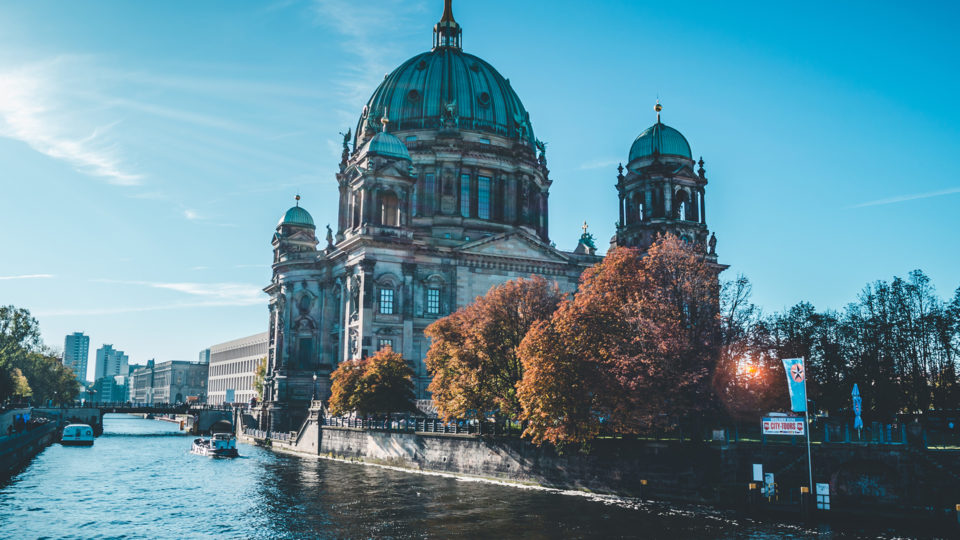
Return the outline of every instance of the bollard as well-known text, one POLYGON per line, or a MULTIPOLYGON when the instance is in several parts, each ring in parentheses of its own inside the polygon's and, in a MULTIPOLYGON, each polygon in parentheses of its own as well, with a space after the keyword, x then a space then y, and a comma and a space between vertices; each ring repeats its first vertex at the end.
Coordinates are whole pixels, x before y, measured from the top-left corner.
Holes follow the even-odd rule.
POLYGON ((811 505, 811 501, 810 488, 807 486, 801 486, 800 491, 801 512, 804 519, 809 521, 812 513, 811 505))
POLYGON ((645 494, 645 488, 648 482, 646 479, 641 479, 640 482, 640 494, 639 498, 643 498, 645 494))
POLYGON ((959 528, 960 526, 960 504, 957 504, 955 507, 957 519, 957 524, 959 528))

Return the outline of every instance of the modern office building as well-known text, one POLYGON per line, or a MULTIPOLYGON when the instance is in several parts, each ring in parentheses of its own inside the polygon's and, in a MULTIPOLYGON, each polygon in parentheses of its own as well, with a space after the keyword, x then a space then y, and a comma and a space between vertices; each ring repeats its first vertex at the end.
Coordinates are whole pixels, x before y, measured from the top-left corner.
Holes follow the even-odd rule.
POLYGON ((116 403, 125 402, 130 400, 129 385, 129 377, 121 375, 102 377, 96 381, 87 392, 91 394, 89 398, 91 401, 116 403))
POLYGON ((207 365, 185 361, 170 361, 159 363, 149 360, 147 365, 136 369, 132 375, 130 401, 137 403, 149 404, 168 403, 205 402, 207 395, 207 365))
POLYGON ((256 370, 258 363, 268 355, 269 332, 261 333, 212 346, 208 349, 210 361, 208 379, 209 396, 207 402, 211 404, 234 403, 249 403, 251 399, 257 395, 253 385, 256 370))
POLYGON ((117 375, 127 375, 129 368, 129 358, 123 351, 114 349, 111 344, 106 344, 97 350, 94 381, 98 380, 104 377, 111 377, 117 375))
POLYGON ((70 368, 75 374, 78 380, 82 382, 86 380, 89 351, 89 346, 90 338, 81 332, 76 332, 66 336, 62 361, 65 366, 70 368))
POLYGON ((198 358, 198 363, 203 364, 210 364, 210 356, 211 352, 209 348, 200 351, 198 358))

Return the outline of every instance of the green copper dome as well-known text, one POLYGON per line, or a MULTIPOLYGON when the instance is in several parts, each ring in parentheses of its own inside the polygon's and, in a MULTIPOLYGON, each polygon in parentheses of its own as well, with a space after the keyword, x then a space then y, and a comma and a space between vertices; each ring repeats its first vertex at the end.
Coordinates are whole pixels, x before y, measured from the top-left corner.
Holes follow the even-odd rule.
POLYGON ((410 160, 411 158, 406 146, 402 141, 395 136, 387 132, 383 131, 374 136, 367 145, 366 153, 379 155, 385 157, 396 158, 410 160))
POLYGON ((382 117, 388 116, 390 131, 449 128, 480 131, 528 142, 532 146, 535 141, 528 113, 509 83, 490 64, 453 46, 442 46, 409 59, 387 76, 371 97, 358 124, 357 135, 360 142, 371 130, 380 131, 382 117))
POLYGON ((662 155, 679 156, 692 160, 692 152, 686 139, 678 130, 658 122, 641 133, 635 140, 630 150, 629 161, 650 156, 656 152, 662 155))
POLYGON ((289 225, 315 228, 314 222, 311 215, 304 208, 297 206, 290 208, 285 214, 278 225, 289 225))

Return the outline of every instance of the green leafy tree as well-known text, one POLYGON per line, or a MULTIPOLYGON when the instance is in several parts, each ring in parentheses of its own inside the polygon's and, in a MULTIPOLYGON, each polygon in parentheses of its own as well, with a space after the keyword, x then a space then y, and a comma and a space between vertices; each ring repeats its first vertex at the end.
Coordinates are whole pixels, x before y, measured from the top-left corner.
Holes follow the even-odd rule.
POLYGON ((58 404, 73 401, 79 393, 79 384, 73 372, 62 364, 59 358, 44 347, 40 339, 39 325, 26 309, 9 306, 0 306, 0 401, 4 401, 12 397, 23 398, 30 397, 34 403, 41 404, 51 401, 58 404))
POLYGON ((385 347, 369 358, 344 362, 332 373, 332 393, 329 403, 331 414, 340 415, 355 411, 360 415, 414 411, 413 372, 399 353, 394 352, 391 347, 385 347))
POLYGON ((262 400, 263 398, 264 380, 266 375, 267 361, 267 357, 262 357, 258 362, 255 369, 253 382, 253 386, 257 394, 258 400, 262 400))

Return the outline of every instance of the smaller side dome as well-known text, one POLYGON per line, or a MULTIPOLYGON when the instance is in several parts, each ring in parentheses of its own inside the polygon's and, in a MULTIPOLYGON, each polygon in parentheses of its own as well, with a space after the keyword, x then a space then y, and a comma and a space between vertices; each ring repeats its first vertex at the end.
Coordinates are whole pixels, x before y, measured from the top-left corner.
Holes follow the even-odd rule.
POLYGON ((658 121, 658 122, 641 133, 632 144, 629 155, 629 161, 650 156, 654 154, 678 156, 692 160, 692 154, 689 144, 683 135, 677 130, 658 121))
POLYGON ((287 225, 315 228, 315 225, 311 215, 304 208, 297 206, 290 208, 284 215, 278 224, 278 226, 287 225))
POLYGON ((370 140, 365 151, 369 154, 374 154, 383 157, 411 160, 409 152, 405 144, 396 136, 385 131, 380 131, 370 140))

